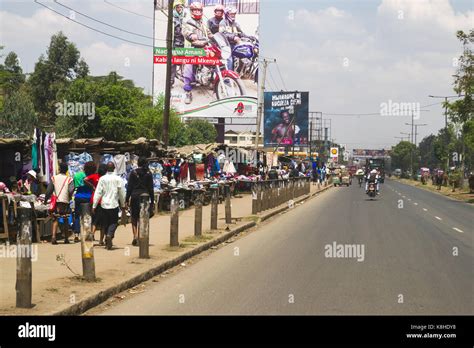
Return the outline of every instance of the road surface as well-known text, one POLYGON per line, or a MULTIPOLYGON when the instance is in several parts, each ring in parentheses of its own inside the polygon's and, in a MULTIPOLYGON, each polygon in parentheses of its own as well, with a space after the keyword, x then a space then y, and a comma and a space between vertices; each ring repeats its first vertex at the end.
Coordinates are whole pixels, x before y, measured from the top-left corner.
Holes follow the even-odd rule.
POLYGON ((217 314, 333 314, 473 314, 473 226, 474 208, 464 203, 457 202, 439 195, 389 180, 381 187, 381 194, 376 201, 370 201, 358 185, 332 189, 272 220, 258 230, 223 247, 202 260, 169 277, 147 287, 145 292, 125 300, 105 311, 104 315, 217 314), (336 251, 343 247, 340 257, 330 257, 335 244, 336 251))

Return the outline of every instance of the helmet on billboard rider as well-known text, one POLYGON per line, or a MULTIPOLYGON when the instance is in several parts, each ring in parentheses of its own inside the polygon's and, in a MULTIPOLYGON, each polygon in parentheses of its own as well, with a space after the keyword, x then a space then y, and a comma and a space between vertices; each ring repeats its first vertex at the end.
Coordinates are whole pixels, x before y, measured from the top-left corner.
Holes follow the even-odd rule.
POLYGON ((201 2, 196 1, 192 3, 191 4, 189 7, 191 13, 191 17, 196 20, 201 20, 203 15, 203 6, 201 2))
POLYGON ((219 19, 222 19, 224 15, 225 10, 223 5, 217 4, 214 10, 215 17, 219 19))
POLYGON ((226 20, 231 24, 233 24, 235 21, 237 12, 238 12, 236 8, 232 7, 228 7, 227 9, 226 7, 225 14, 226 20))

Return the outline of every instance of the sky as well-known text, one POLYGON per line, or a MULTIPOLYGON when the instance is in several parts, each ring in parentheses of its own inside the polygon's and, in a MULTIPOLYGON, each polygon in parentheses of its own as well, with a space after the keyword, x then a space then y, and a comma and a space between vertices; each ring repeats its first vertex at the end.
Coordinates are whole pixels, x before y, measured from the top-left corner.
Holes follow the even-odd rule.
MULTIPOLYGON (((398 103, 414 103, 422 109, 415 123, 428 124, 418 128, 418 142, 425 136, 438 131, 444 124, 443 109, 439 99, 431 99, 428 95, 450 96, 455 94, 452 88, 457 59, 463 49, 455 35, 456 31, 474 29, 474 0, 343 0, 330 1, 314 0, 262 0, 260 12, 260 37, 262 57, 276 59, 277 63, 269 66, 266 90, 289 90, 310 91, 310 111, 319 111, 332 122, 332 139, 351 148, 389 148, 399 141, 400 132, 410 132, 410 127, 404 124, 411 121, 410 115, 380 115, 382 105, 394 105, 398 103), (358 116, 353 114, 377 114, 358 116)), ((73 12, 50 0, 39 0, 44 4, 67 16, 99 30, 136 43, 122 41, 81 26, 31 1, 0 0, 0 44, 5 46, 4 52, 14 51, 19 55, 23 71, 31 73, 40 55, 45 53, 52 35, 61 30, 75 44, 88 64, 93 75, 103 75, 115 70, 125 78, 131 79, 147 93, 151 93, 153 6, 151 0, 58 0, 77 11, 73 12), (121 29, 142 35, 133 35, 93 21, 80 15, 78 11, 121 29), (115 6, 140 14, 141 16, 119 9, 115 6)))

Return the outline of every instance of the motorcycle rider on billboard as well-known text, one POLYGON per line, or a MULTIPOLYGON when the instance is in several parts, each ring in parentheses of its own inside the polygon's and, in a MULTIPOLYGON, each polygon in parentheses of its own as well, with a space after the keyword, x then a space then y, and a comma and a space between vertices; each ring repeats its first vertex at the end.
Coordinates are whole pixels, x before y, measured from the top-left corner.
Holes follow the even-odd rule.
MULTIPOLYGON (((184 9, 184 0, 174 0, 173 21, 173 26, 174 30, 173 41, 173 48, 180 47, 178 48, 183 48, 185 44, 185 40, 182 32, 184 16, 185 16, 184 9)), ((177 66, 173 64, 171 72, 171 87, 173 87, 175 80, 176 76, 177 66)))
MULTIPOLYGON (((230 7, 225 9, 225 18, 220 22, 219 27, 219 32, 223 33, 227 38, 231 46, 231 50, 233 51, 234 47, 241 42, 241 37, 246 37, 240 25, 236 20, 237 8, 230 7)), ((233 71, 233 57, 231 56, 228 61, 228 69, 233 71)))
MULTIPOLYGON (((192 3, 189 7, 191 18, 186 21, 183 27, 182 34, 186 40, 185 47, 204 48, 213 36, 209 29, 203 21, 203 7, 202 3, 197 1, 192 3)), ((194 66, 191 64, 185 64, 183 69, 184 89, 186 95, 184 103, 189 105, 192 101, 192 82, 194 82, 194 66)))
POLYGON ((208 27, 213 35, 214 34, 218 32, 219 32, 219 26, 224 16, 224 6, 219 4, 215 6, 214 13, 215 16, 209 19, 207 23, 208 27))

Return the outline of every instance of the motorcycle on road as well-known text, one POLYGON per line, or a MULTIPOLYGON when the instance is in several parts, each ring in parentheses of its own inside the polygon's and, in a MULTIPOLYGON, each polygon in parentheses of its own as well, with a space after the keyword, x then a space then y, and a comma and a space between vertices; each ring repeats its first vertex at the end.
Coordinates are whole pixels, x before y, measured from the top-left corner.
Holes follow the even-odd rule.
POLYGON ((374 182, 369 182, 368 187, 367 194, 371 199, 375 198, 377 194, 376 189, 376 183, 374 182))

